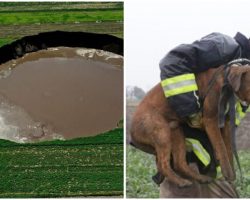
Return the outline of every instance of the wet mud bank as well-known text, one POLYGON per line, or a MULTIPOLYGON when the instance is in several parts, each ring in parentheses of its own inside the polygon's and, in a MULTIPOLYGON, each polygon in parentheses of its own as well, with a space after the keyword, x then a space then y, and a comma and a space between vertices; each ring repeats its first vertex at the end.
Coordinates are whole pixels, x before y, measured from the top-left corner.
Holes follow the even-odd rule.
POLYGON ((58 47, 56 48, 50 48, 26 54, 20 58, 6 62, 0 66, 0 138, 20 142, 28 142, 63 138, 67 139, 80 137, 94 135, 110 130, 116 127, 123 114, 123 57, 114 53, 100 50, 85 48, 58 47))

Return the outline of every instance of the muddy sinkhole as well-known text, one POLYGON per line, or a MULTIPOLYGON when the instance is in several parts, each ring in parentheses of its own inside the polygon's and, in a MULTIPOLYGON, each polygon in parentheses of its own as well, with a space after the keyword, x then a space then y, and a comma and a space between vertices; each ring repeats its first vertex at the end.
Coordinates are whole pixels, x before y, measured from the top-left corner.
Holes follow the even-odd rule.
POLYGON ((0 66, 0 138, 11 140, 17 142, 28 142, 57 139, 67 139, 95 135, 115 128, 123 115, 123 56, 100 50, 79 48, 72 48, 60 47, 26 54, 24 57, 12 60, 0 66))

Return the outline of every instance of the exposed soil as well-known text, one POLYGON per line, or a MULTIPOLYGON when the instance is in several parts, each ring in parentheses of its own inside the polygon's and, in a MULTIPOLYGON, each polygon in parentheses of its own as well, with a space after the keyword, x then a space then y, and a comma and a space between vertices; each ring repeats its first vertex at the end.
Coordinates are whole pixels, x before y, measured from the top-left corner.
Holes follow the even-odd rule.
POLYGON ((9 133, 0 136, 2 138, 17 141, 34 141, 62 137, 67 139, 72 138, 93 135, 115 128, 122 117, 123 113, 123 57, 115 54, 99 50, 61 47, 27 54, 23 57, 9 62, 1 66, 0 79, 0 122, 2 125, 3 133, 9 133))
POLYGON ((42 32, 52 31, 56 30, 65 31, 81 31, 95 33, 104 33, 112 35, 122 35, 123 29, 123 22, 87 22, 81 23, 75 22, 77 23, 67 24, 58 24, 54 23, 54 24, 42 24, 20 25, 1 25, 1 31, 0 29, 1 37, 2 38, 11 38, 18 39, 21 37, 36 34, 42 32))

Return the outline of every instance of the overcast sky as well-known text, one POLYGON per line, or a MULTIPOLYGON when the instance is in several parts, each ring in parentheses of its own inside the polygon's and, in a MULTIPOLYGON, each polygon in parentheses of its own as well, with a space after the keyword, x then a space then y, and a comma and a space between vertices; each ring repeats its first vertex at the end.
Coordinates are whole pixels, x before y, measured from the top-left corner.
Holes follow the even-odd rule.
POLYGON ((126 85, 135 85, 141 87, 146 91, 160 81, 159 61, 166 53, 176 46, 182 43, 190 43, 212 32, 219 32, 233 36, 239 31, 248 37, 250 36, 250 0, 162 0, 152 1, 142 0, 125 0, 125 61, 126 85))

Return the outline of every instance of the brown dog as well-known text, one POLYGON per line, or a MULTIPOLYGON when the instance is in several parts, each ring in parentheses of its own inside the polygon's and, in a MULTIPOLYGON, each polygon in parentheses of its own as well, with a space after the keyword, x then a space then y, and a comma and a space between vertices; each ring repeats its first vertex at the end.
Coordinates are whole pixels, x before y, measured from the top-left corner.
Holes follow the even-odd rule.
MULTIPOLYGON (((188 165, 186 161, 186 151, 184 135, 180 125, 187 122, 182 119, 178 118, 176 114, 169 105, 167 100, 164 95, 163 90, 160 84, 157 84, 154 88, 150 90, 137 108, 132 121, 131 132, 131 136, 132 144, 145 152, 155 154, 158 171, 166 177, 168 177, 168 180, 182 187, 192 185, 191 181, 181 177, 174 172, 177 172, 185 177, 204 183, 211 181, 211 178, 206 176, 195 173, 188 165), (170 163, 171 156, 172 154, 174 170, 171 168, 170 163)), ((211 69, 205 72, 196 75, 196 80, 199 90, 199 96, 203 97, 208 90, 208 83, 213 77, 217 70, 219 70, 218 76, 215 80, 215 84, 211 88, 210 92, 206 94, 203 107, 202 123, 215 152, 215 156, 221 167, 223 176, 228 180, 231 181, 235 179, 235 174, 233 168, 233 160, 232 145, 229 120, 227 120, 224 128, 220 129, 218 125, 218 108, 220 92, 224 82, 224 71, 223 66, 216 69, 211 69)), ((233 65, 230 69, 228 77, 228 80, 234 91, 240 100, 250 103, 250 66, 247 65, 243 66, 233 65)))

